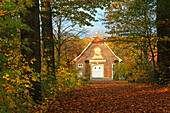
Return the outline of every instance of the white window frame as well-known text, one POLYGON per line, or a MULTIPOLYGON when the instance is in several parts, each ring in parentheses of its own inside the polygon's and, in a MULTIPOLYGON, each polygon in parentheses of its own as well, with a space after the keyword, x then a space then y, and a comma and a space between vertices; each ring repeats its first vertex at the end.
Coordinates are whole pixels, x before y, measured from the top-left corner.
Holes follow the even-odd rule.
POLYGON ((78 68, 83 68, 83 64, 78 64, 78 68))

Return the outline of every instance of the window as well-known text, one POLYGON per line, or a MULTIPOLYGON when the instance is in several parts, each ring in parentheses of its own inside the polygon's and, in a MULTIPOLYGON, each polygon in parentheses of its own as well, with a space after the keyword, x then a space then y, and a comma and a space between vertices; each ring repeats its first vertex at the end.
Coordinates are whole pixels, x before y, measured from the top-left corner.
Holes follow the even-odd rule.
POLYGON ((112 64, 112 68, 116 67, 115 66, 115 64, 112 64))
POLYGON ((77 77, 81 78, 83 74, 82 71, 79 71, 79 76, 77 77))
POLYGON ((81 68, 83 67, 83 64, 78 64, 78 67, 81 68))

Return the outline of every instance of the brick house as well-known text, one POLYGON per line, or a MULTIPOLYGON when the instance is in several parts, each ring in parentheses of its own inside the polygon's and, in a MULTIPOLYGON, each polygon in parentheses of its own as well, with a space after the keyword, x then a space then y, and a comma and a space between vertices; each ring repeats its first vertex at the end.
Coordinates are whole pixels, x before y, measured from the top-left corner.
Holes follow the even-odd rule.
POLYGON ((87 77, 89 79, 98 78, 109 79, 113 79, 114 73, 115 61, 117 61, 121 62, 122 60, 117 56, 114 53, 102 39, 97 36, 93 41, 89 43, 87 47, 85 48, 79 56, 74 59, 74 60, 76 63, 76 69, 79 70, 79 76, 87 77))

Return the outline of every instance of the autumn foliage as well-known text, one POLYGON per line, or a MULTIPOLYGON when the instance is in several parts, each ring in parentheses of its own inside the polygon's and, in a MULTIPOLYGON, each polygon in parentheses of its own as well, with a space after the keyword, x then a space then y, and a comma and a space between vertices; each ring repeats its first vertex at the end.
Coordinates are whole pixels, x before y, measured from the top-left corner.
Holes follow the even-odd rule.
POLYGON ((27 56, 21 54, 21 50, 27 50, 28 53, 32 51, 28 46, 31 43, 37 43, 26 38, 21 42, 20 30, 24 29, 30 31, 31 29, 25 24, 21 22, 20 14, 21 12, 25 14, 27 12, 26 7, 32 6, 33 4, 31 0, 27 0, 19 1, 14 4, 14 1, 8 0, 4 1, 0 1, 0 112, 4 113, 5 112, 11 112, 20 113, 38 111, 40 108, 43 113, 49 108, 48 104, 54 101, 55 99, 59 98, 62 92, 68 92, 77 88, 81 86, 82 84, 81 80, 76 79, 77 71, 67 69, 63 67, 57 68, 55 75, 47 75, 47 69, 45 63, 41 73, 37 73, 34 69, 29 67, 30 63, 32 66, 38 59, 33 58, 28 61, 27 56), (33 87, 33 83, 37 83, 35 82, 41 83, 42 89, 41 87, 42 100, 39 104, 34 102, 32 97, 35 96, 31 92, 35 90, 33 87))
MULTIPOLYGON (((42 112, 46 112, 49 108, 49 104, 58 99, 64 93, 72 91, 77 88, 81 87, 81 86, 83 82, 74 77, 78 75, 77 71, 68 69, 68 68, 61 67, 56 70, 55 76, 49 75, 47 75, 46 65, 44 65, 44 69, 40 74, 35 72, 34 71, 33 69, 29 67, 28 62, 26 62, 24 57, 23 57, 19 51, 21 46, 27 48, 25 49, 30 49, 19 43, 19 40, 15 39, 15 41, 0 38, 0 42, 3 44, 1 49, 0 49, 1 54, 0 55, 0 67, 1 65, 0 72, 0 111, 3 112, 29 112, 41 110, 42 112), (31 87, 33 86, 32 82, 40 82, 40 77, 41 79, 41 86, 42 101, 40 105, 36 104, 32 99, 32 95, 30 94, 30 90, 35 90, 31 87)), ((32 65, 37 60, 34 58, 29 61, 32 65)), ((28 43, 27 41, 24 43, 28 43)))
POLYGON ((50 113, 67 112, 84 112, 89 113, 87 112, 104 113, 102 112, 113 113, 111 112, 121 113, 144 112, 154 112, 160 113, 162 112, 167 113, 170 111, 169 106, 169 95, 170 93, 168 88, 160 88, 156 86, 148 85, 144 84, 128 83, 124 81, 120 82, 121 81, 91 81, 91 84, 88 85, 76 90, 75 91, 68 94, 65 94, 62 98, 57 101, 56 100, 53 104, 54 108, 53 110, 49 110, 50 113))
MULTIPOLYGON (((33 30, 28 25, 23 23, 26 19, 22 21, 22 16, 28 14, 30 10, 37 5, 33 3, 37 0, 0 0, 0 112, 13 112, 17 113, 32 112, 42 113, 47 112, 120 112, 170 112, 169 107, 169 86, 162 88, 157 86, 133 83, 127 83, 127 81, 120 82, 116 81, 91 81, 91 83, 82 87, 87 81, 77 78, 78 74, 78 70, 74 70, 74 63, 72 60, 79 55, 92 39, 88 38, 81 39, 78 37, 66 37, 69 39, 61 46, 61 65, 57 65, 55 68, 49 68, 47 59, 55 56, 44 57, 43 55, 38 59, 30 57, 31 59, 28 58, 29 53, 33 53, 40 52, 44 54, 49 49, 41 47, 41 50, 34 50, 30 48, 30 44, 44 44, 40 38, 33 41, 33 40, 26 36, 30 34, 24 34, 26 37, 22 38, 22 30, 29 31, 33 31, 30 33, 36 33, 40 37, 40 33, 33 30), (32 93, 36 91, 36 82, 40 87, 40 101, 34 101, 33 97, 36 96, 32 93), (39 65, 41 72, 35 71, 35 68, 31 68, 30 65, 34 65, 39 59, 39 65), (22 50, 26 50, 27 55, 22 54, 22 50), (41 51, 44 49, 44 53, 41 51)), ((115 77, 118 81, 122 77, 130 82, 152 82, 153 78, 153 73, 156 68, 153 68, 152 62, 148 62, 147 54, 154 51, 151 49, 156 49, 157 38, 153 35, 142 33, 142 36, 138 36, 138 32, 133 26, 132 28, 137 36, 128 35, 128 37, 120 37, 118 38, 124 41, 130 41, 130 43, 110 43, 111 49, 124 60, 121 64, 116 64, 115 73, 115 77)), ((76 0, 67 1, 51 0, 44 0, 52 3, 50 7, 54 9, 56 16, 63 15, 74 24, 85 25, 91 25, 90 21, 95 21, 92 15, 95 15, 96 8, 102 8, 110 3, 109 0, 97 0, 87 1, 85 0, 81 2, 76 0), (91 14, 86 13, 88 10, 91 14)), ((144 17, 139 15, 133 16, 136 11, 134 7, 132 7, 131 15, 127 16, 136 20, 131 22, 131 18, 125 18, 122 20, 121 14, 125 4, 118 1, 113 3, 111 11, 108 9, 108 14, 112 14, 112 10, 115 10, 114 16, 117 23, 110 32, 110 34, 116 32, 118 34, 131 31, 131 25, 136 25, 140 23, 137 30, 142 30, 146 28, 146 23, 144 18, 141 22, 138 18, 144 17), (122 22, 125 28, 123 30, 121 24, 122 22), (115 27, 117 27, 117 32, 115 27)), ((52 37, 47 36, 41 39, 44 41, 55 43, 52 37)), ((159 78, 161 82, 164 79, 161 74, 159 78)), ((134 3, 130 0, 126 0, 130 4, 134 3)), ((163 23, 170 22, 167 18, 163 23)), ((35 24, 31 19, 28 23, 35 24)), ((142 6, 144 7, 147 5, 143 2, 142 6)), ((51 36, 54 36, 51 28, 51 36)), ((41 14, 38 10, 37 16, 41 14)), ((152 24, 155 25, 152 21, 148 21, 152 24)), ((55 44, 61 45, 56 41, 55 44)), ((39 9, 39 4, 36 8, 39 9)), ((128 9, 126 13, 129 14, 128 9)), ((40 30, 38 25, 37 29, 40 30)), ((108 23, 110 26, 112 23, 108 23)), ((33 36, 32 38, 38 38, 33 36)), ((109 18, 106 19, 113 20, 109 18)), ((54 64, 54 59, 52 63, 54 64)))

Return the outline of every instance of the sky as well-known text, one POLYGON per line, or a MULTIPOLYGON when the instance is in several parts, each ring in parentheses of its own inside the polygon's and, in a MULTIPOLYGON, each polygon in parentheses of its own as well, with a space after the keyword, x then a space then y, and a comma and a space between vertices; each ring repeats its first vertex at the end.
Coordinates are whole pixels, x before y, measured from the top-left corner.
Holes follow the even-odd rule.
POLYGON ((99 20, 98 22, 91 22, 94 26, 93 27, 87 26, 84 27, 87 28, 89 30, 87 34, 80 36, 80 38, 88 37, 92 37, 91 38, 98 35, 100 37, 101 37, 105 34, 103 33, 107 31, 107 30, 102 23, 103 22, 98 19, 100 19, 104 17, 101 15, 104 15, 104 10, 98 9, 97 8, 97 12, 98 12, 95 17, 98 21, 99 20), (99 33, 96 33, 97 32, 99 33))

